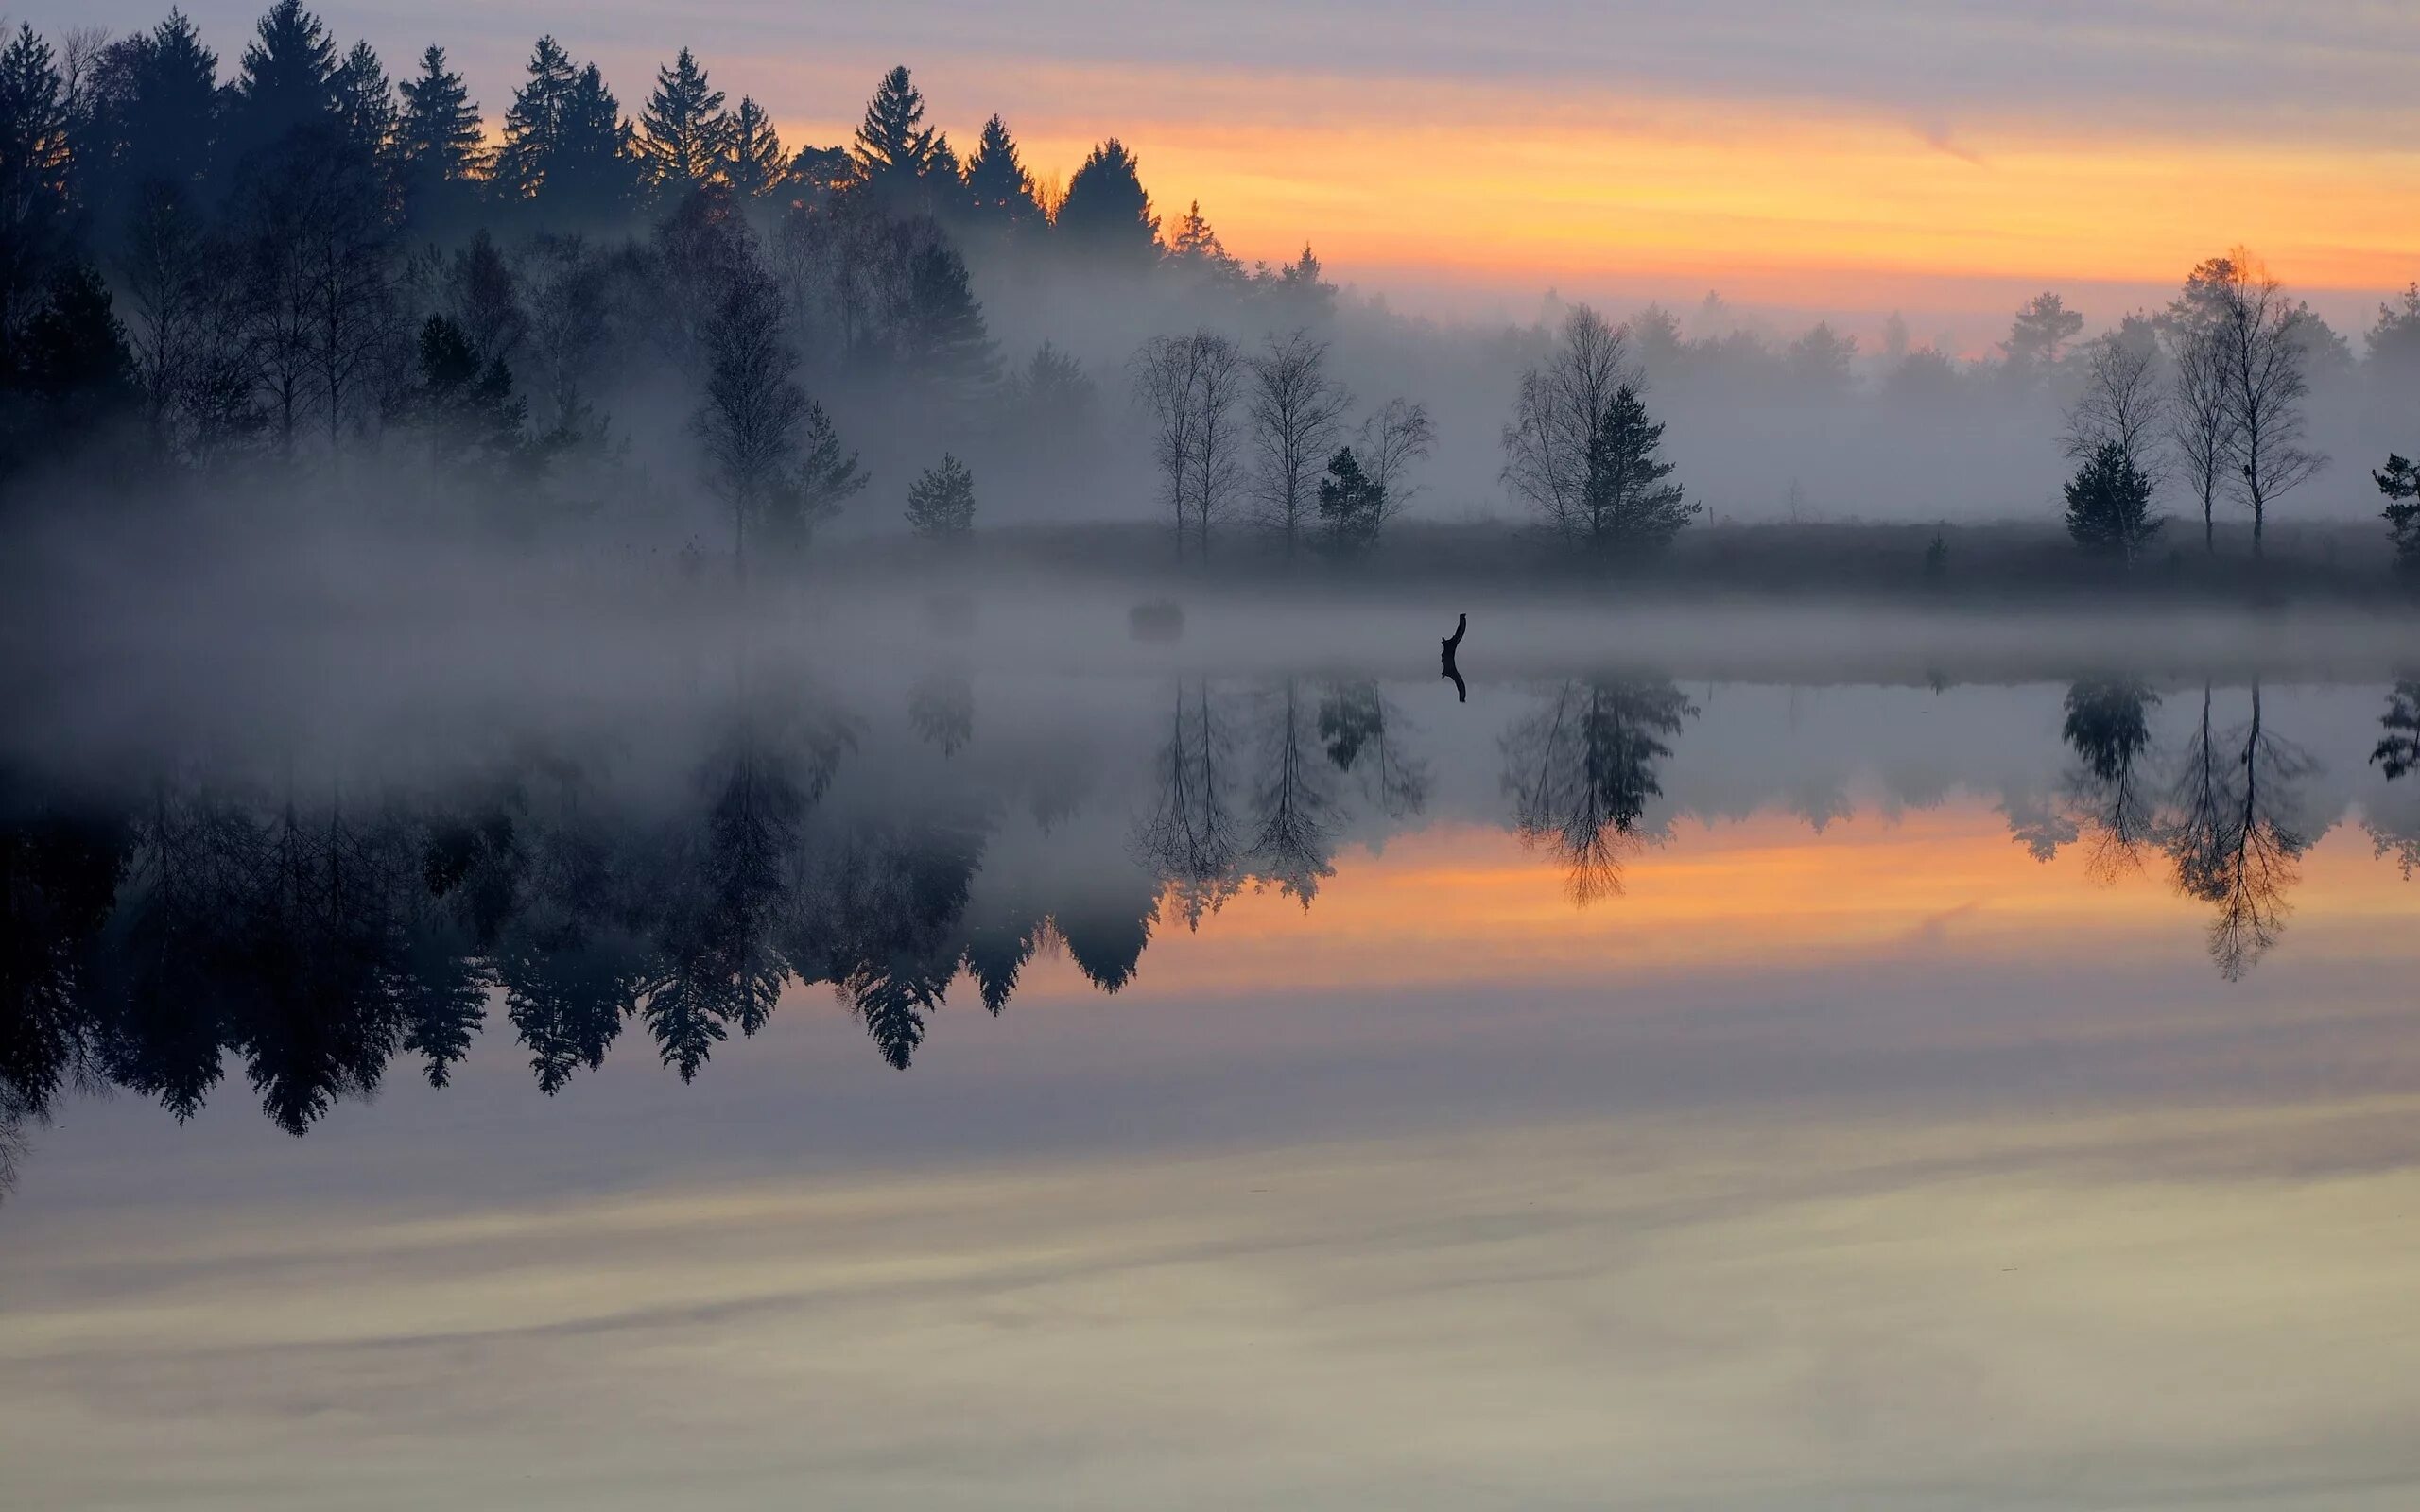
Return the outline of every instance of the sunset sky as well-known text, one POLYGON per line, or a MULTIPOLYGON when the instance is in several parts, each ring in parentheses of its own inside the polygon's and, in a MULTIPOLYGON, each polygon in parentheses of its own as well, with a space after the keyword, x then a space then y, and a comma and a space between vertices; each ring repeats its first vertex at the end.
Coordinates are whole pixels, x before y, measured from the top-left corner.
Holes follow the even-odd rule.
MULTIPOLYGON (((2051 285, 2100 322, 2163 295, 2195 259, 2248 242, 2350 335, 2368 326, 2377 299, 2420 275, 2420 103, 2411 91, 2420 9, 2341 0, 2288 7, 2230 3, 1889 5, 1854 0, 1815 9, 1738 0, 1601 6, 1510 0, 1478 25, 1468 9, 1426 0, 1304 8, 1253 0, 1210 8, 923 0, 852 9, 726 0, 671 9, 632 4, 400 5, 326 7, 337 37, 368 36, 396 72, 429 40, 446 44, 493 123, 503 111, 532 37, 544 29, 602 64, 628 112, 643 104, 655 64, 690 44, 726 91, 765 100, 792 142, 841 143, 883 66, 909 63, 942 126, 963 146, 992 110, 1005 114, 1038 172, 1066 174, 1097 138, 1116 133, 1135 148, 1164 214, 1198 198, 1233 249, 1251 259, 1287 257, 1307 237, 1343 280, 1437 313, 1528 315, 1549 285, 1572 297, 1695 301, 1710 286, 1742 307, 1871 321, 1903 309, 1922 340, 1941 330, 1979 337, 2026 293, 2051 285)), ((148 25, 147 0, 40 0, 23 14, 39 26, 148 25)), ((201 0, 189 9, 231 68, 257 8, 251 0, 201 0)))

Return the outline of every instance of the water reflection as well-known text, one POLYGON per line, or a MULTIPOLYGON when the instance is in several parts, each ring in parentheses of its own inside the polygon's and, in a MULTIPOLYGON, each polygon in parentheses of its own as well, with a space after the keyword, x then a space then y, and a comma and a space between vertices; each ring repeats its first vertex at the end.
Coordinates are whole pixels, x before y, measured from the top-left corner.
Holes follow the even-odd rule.
MULTIPOLYGON (((683 1080, 767 1022, 789 988, 828 986, 891 1067, 908 1067, 955 988, 1000 1014, 1038 953, 1061 950, 1102 993, 1134 980, 1155 929, 1199 929, 1245 890, 1270 892, 1310 909, 1350 859, 1434 822, 1489 822, 1549 859, 1575 905, 1618 908, 1625 867, 1672 833, 1674 817, 1794 812, 1814 831, 1854 810, 1843 772, 1795 748, 1800 704, 1696 741, 1703 714, 1738 692, 1717 686, 1693 698, 1667 678, 1610 672, 1409 715, 1408 698, 1375 679, 1294 675, 1255 681, 1187 674, 1033 736, 978 734, 975 678, 961 667, 910 680, 901 727, 877 727, 861 701, 762 679, 741 681, 657 763, 604 735, 511 736, 494 756, 406 778, 347 768, 162 763, 138 793, 29 770, 11 782, 0 837, 0 1130, 41 1117, 79 1084, 122 1087, 185 1119, 236 1074, 277 1126, 301 1134, 345 1099, 373 1092, 399 1058, 441 1086, 498 1014, 550 1095, 635 1033, 683 1080), (1708 774, 1682 801, 1666 793, 1695 763, 1708 774)), ((2043 741, 2064 769, 1970 773, 1974 787, 1998 788, 2012 836, 2045 859, 2087 845, 2087 877, 2114 887, 2164 860, 2168 885, 2208 908, 2208 952, 2221 978, 2238 981, 2281 940, 2305 856, 2333 821, 2307 791, 2326 767, 2283 730, 2260 685, 2161 690, 2142 679, 2099 678, 2068 686, 2043 741)), ((2391 693, 2360 818, 2379 855, 2420 861, 2412 738, 2420 684, 2391 693)), ((1962 774, 1923 767, 1918 739, 1876 723, 1864 759, 1891 773, 1884 810, 1945 802, 1962 774)), ((1891 694, 1911 727, 1935 693, 1891 694)))

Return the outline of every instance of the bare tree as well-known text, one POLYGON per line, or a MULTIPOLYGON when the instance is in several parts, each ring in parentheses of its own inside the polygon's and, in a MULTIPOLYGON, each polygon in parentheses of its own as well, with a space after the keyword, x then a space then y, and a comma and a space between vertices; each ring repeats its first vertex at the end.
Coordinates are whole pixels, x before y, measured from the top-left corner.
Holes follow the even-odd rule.
POLYGON ((2282 284, 2243 249, 2230 253, 2231 269, 2220 335, 2227 410, 2235 431, 2233 455, 2238 467, 2237 489, 2253 512, 2255 556, 2260 555, 2267 505, 2308 479, 2322 468, 2325 459, 2301 446, 2307 421, 2301 405, 2308 388, 2306 368, 2308 352, 2299 329, 2304 315, 2288 301, 2282 284))
POLYGON ((1240 481, 1240 423, 1236 413, 1245 382, 1245 364, 1232 340, 1202 330, 1186 335, 1152 337, 1131 361, 1136 399, 1154 418, 1153 455, 1164 479, 1164 502, 1172 513, 1179 559, 1183 559, 1188 529, 1206 560, 1212 525, 1229 510, 1240 481))
POLYGON ((1628 355, 1625 329, 1609 325, 1594 308, 1581 304, 1566 316, 1555 351, 1545 365, 1526 371, 1521 381, 1514 419, 1502 432, 1507 459, 1502 475, 1509 489, 1535 508, 1557 532, 1575 539, 1587 534, 1593 460, 1599 453, 1606 416, 1618 390, 1635 386, 1638 377, 1628 355))
POLYGON ((514 273, 526 304, 526 341, 529 349, 535 387, 551 410, 547 428, 561 430, 576 425, 585 407, 584 394, 590 369, 608 335, 606 274, 600 259, 579 235, 542 235, 524 250, 514 273))
POLYGON ((2067 411, 2063 440, 2066 456, 2079 462, 2088 459, 2105 444, 2116 443, 2135 471, 2156 490, 2165 477, 2158 448, 2168 416, 2168 397, 2159 381, 2157 350, 2150 341, 2129 340, 2115 332, 2094 342, 2087 352, 2085 387, 2067 411))
POLYGON ((1383 495, 1383 518, 1392 518, 1419 490, 1419 486, 1408 481, 1411 463, 1428 457, 1435 435, 1426 405, 1398 397, 1390 400, 1368 417, 1358 430, 1357 456, 1364 473, 1383 495))
POLYGON ((2186 478, 2201 504, 2204 523, 2205 551, 2214 550, 2214 502, 2232 474, 2235 437, 2221 333, 2214 327, 2187 329, 2178 339, 2167 418, 2168 437, 2185 469, 2186 478))
POLYGON ((174 451, 173 433, 179 406, 204 352, 200 342, 210 303, 209 251, 199 219, 183 195, 171 185, 157 182, 146 188, 128 231, 125 249, 118 261, 121 283, 126 291, 130 344, 153 446, 163 455, 174 451))
POLYGON ((793 377, 798 359, 784 338, 780 297, 769 276, 751 266, 735 272, 703 335, 707 369, 703 403, 693 421, 710 461, 712 484, 733 511, 735 567, 745 573, 747 524, 796 457, 799 428, 808 414, 808 400, 793 377))
POLYGON ((1286 556, 1291 560, 1317 502, 1316 481, 1337 445, 1351 397, 1326 371, 1328 345, 1299 330, 1283 338, 1271 337, 1263 352, 1250 360, 1251 392, 1247 408, 1255 464, 1250 485, 1265 524, 1282 536, 1286 556))

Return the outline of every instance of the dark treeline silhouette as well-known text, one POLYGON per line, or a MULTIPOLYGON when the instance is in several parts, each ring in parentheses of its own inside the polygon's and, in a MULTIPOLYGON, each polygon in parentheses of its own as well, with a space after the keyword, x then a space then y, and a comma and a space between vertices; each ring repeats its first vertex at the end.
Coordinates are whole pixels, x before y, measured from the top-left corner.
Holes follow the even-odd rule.
MULTIPOLYGON (((552 35, 537 39, 510 101, 475 102, 438 44, 394 72, 363 43, 346 47, 301 0, 277 0, 239 49, 222 53, 180 12, 128 37, 12 35, 0 44, 0 467, 12 510, 71 521, 86 501, 351 494, 527 535, 615 507, 667 517, 686 534, 712 507, 735 555, 797 558, 821 525, 879 477, 884 519, 948 538, 971 527, 975 497, 1045 503, 1110 482, 1142 518, 1150 475, 1176 558, 1205 560, 1244 529, 1284 559, 1367 560, 1418 492, 1442 434, 1498 438, 1492 470, 1466 438, 1459 476, 1531 513, 1556 556, 1645 570, 1719 498, 1702 475, 1758 428, 1783 458, 1862 401, 1916 415, 1934 438, 2025 425, 2037 451, 2073 459, 2064 515, 2083 553, 2128 568, 2186 549, 2160 528, 2172 497, 2214 553, 2222 511, 2246 524, 2255 557, 2324 473, 2312 406, 2360 375, 2364 409, 2404 408, 2420 371, 2420 286, 2379 311, 2363 359, 2242 248, 2196 265, 2174 300, 2083 340, 2083 318, 2051 292, 2028 301, 1991 356, 1966 360, 1893 322, 1875 353, 1824 321, 1787 340, 1757 333, 1714 296, 1685 317, 1652 304, 1617 322, 1582 304, 1444 350, 1437 331, 1369 308, 1348 321, 1311 248, 1280 266, 1244 265, 1195 203, 1164 215, 1126 145, 1106 135, 1061 187, 1037 176, 996 114, 963 149, 935 126, 907 67, 880 77, 847 144, 786 145, 758 99, 732 100, 686 48, 628 99, 552 35), (1122 312, 1082 338, 1093 367, 1031 329, 1063 287, 1122 312), (1452 381, 1461 413, 1442 425, 1410 395, 1354 394, 1347 373, 1397 385, 1413 352, 1421 381, 1452 381), (1696 422, 1696 461, 1682 457, 1675 415, 1696 422)), ((2375 472, 2399 561, 2415 561, 2411 465, 2395 454, 2375 472)), ((1926 579, 1954 586, 1975 568, 1955 551, 1925 558, 1926 579)), ((2008 503, 2055 522, 2057 499, 2008 503)))

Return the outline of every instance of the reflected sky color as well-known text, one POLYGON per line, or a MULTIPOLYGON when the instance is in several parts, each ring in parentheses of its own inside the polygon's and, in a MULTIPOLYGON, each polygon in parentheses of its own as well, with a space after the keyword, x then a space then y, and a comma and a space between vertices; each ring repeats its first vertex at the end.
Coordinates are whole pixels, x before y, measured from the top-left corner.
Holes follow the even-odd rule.
POLYGON ((1164 918, 1133 982, 1105 997, 1047 949, 1000 1020, 954 1005, 908 1073, 883 1069, 824 988, 794 989, 770 1025, 683 1088, 634 1045, 550 1102, 532 1092, 519 1049, 493 1029, 444 1092, 405 1076, 293 1141, 230 1094, 180 1132, 138 1098, 76 1102, 47 1132, 0 1221, 0 1452, 20 1504, 511 1505, 1227 1506, 2207 1504, 2355 1508, 2408 1505, 2420 1468, 2405 1429, 2419 1410, 2420 1068, 2409 1023, 2411 885, 2348 823, 2304 857, 2290 939, 2241 984, 2212 978, 2198 908, 2154 873, 2100 882, 2078 847, 2037 862, 1991 803, 1961 798, 1913 813, 1677 820, 1629 857, 1620 895, 1575 908, 1555 863, 1496 829, 1448 818, 1342 850, 1313 903, 1246 886, 1189 931, 1164 918))
MULTIPOLYGON (((2010 308, 2048 284, 2101 321, 2166 296, 2194 261, 2248 242, 2342 327, 2366 326, 2377 297, 2411 281, 2420 249, 2407 222, 2416 126, 2407 77, 2420 22, 2395 6, 1993 3, 1943 9, 1864 1, 1815 10, 1760 3, 1578 7, 1540 0, 1492 9, 1483 24, 1453 5, 1221 6, 1213 11, 1056 0, 988 7, 949 0, 808 15, 750 0, 726 0, 669 16, 646 7, 330 8, 337 34, 369 36, 394 66, 434 39, 447 44, 493 122, 539 30, 602 62, 628 111, 643 102, 653 69, 682 44, 696 48, 725 90, 767 100, 791 140, 843 142, 881 69, 908 61, 954 140, 966 145, 994 110, 1016 127, 1037 169, 1064 176, 1099 137, 1116 133, 1139 151, 1161 211, 1173 215, 1195 198, 1243 256, 1284 260, 1307 237, 1347 280, 1439 311, 1528 314, 1547 284, 1572 296, 1694 301, 1710 285, 1737 301, 1841 317, 1860 330, 1895 307, 1975 348, 2001 334, 2010 308)), ((128 0, 67 7, 36 0, 33 24, 150 25, 155 11, 128 0)), ((243 0, 204 0, 190 10, 229 61, 258 9, 243 0)))

